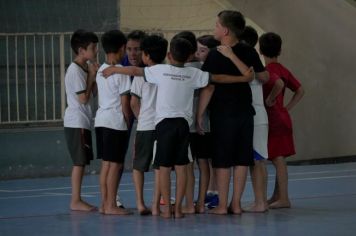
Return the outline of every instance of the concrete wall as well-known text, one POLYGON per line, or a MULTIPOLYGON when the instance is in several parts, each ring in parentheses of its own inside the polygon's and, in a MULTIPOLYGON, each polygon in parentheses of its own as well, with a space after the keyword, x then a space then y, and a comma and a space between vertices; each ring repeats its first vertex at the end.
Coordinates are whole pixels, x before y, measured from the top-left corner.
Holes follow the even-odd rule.
POLYGON ((356 116, 356 85, 355 81, 356 67, 355 61, 356 49, 355 45, 356 33, 356 8, 347 1, 325 0, 316 0, 312 1, 304 0, 287 0, 281 1, 273 0, 255 1, 233 0, 234 6, 248 17, 252 19, 266 31, 274 31, 280 34, 283 40, 283 46, 281 60, 301 81, 306 91, 305 96, 299 105, 291 112, 293 121, 297 148, 297 159, 312 159, 329 157, 350 156, 356 155, 356 127, 354 123, 356 116))

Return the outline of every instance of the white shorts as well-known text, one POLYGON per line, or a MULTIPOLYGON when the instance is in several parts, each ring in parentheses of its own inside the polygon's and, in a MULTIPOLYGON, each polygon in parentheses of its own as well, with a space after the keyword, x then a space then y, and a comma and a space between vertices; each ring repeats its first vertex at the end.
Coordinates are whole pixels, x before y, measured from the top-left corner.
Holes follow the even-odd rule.
POLYGON ((268 124, 262 124, 258 125, 255 125, 254 127, 253 144, 253 148, 255 152, 256 152, 265 159, 269 158, 268 157, 268 149, 267 145, 268 139, 268 124))

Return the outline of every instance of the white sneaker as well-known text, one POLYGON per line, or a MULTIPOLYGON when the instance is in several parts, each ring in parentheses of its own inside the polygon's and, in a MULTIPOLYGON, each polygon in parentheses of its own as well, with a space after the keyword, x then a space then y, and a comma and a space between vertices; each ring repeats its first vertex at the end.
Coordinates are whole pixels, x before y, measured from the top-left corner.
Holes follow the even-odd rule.
POLYGON ((116 197, 116 202, 118 207, 125 209, 125 208, 121 202, 120 196, 118 194, 116 197))

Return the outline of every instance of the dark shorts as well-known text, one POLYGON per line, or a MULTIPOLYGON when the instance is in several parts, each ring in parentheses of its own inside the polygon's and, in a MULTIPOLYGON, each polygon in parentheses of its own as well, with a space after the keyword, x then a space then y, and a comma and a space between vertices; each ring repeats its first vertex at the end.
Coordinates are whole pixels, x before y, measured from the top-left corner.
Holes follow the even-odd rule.
POLYGON ((90 130, 79 128, 72 128, 64 127, 65 138, 70 155, 74 166, 82 166, 89 165, 91 160, 93 160, 92 138, 90 130))
POLYGON ((156 167, 157 166, 172 167, 175 165, 185 165, 189 163, 188 153, 189 139, 189 129, 188 122, 183 118, 166 118, 157 124, 156 128, 157 140, 157 150, 154 163, 156 167))
POLYGON ((211 120, 211 128, 213 152, 212 165, 215 168, 227 168, 235 166, 254 166, 253 145, 253 134, 254 124, 253 115, 246 114, 232 115, 231 114, 225 115, 217 113, 218 114, 211 113, 210 122, 211 120))
POLYGON ((205 135, 200 135, 196 133, 190 133, 190 147, 193 159, 211 159, 212 157, 212 145, 211 134, 209 133, 205 133, 205 135))
POLYGON ((144 172, 148 171, 151 164, 153 158, 154 144, 154 143, 156 139, 156 134, 155 130, 151 130, 149 131, 137 131, 136 134, 134 147, 133 164, 133 169, 144 172))
POLYGON ((102 127, 96 127, 95 130, 96 135, 97 155, 98 159, 101 159, 105 161, 113 162, 122 164, 125 160, 125 156, 127 148, 128 136, 128 131, 123 131, 102 127))

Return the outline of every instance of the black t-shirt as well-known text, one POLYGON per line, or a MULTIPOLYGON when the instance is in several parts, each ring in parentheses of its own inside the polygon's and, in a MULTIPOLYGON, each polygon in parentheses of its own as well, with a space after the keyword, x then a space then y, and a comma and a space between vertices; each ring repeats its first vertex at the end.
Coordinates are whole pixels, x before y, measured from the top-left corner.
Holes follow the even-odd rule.
MULTIPOLYGON (((215 90, 210 102, 209 108, 213 111, 233 114, 242 113, 240 112, 246 113, 255 114, 252 104, 252 95, 249 83, 245 82, 241 83, 221 84, 212 82, 215 86, 215 90)), ((229 58, 225 57, 215 49, 214 49, 209 52, 206 60, 202 66, 202 70, 210 72, 212 74, 221 74, 234 75, 238 76, 242 75, 238 69, 229 58)), ((253 66, 255 72, 263 72, 265 69, 255 49, 243 43, 239 43, 232 47, 232 49, 236 56, 249 67, 253 66)))

